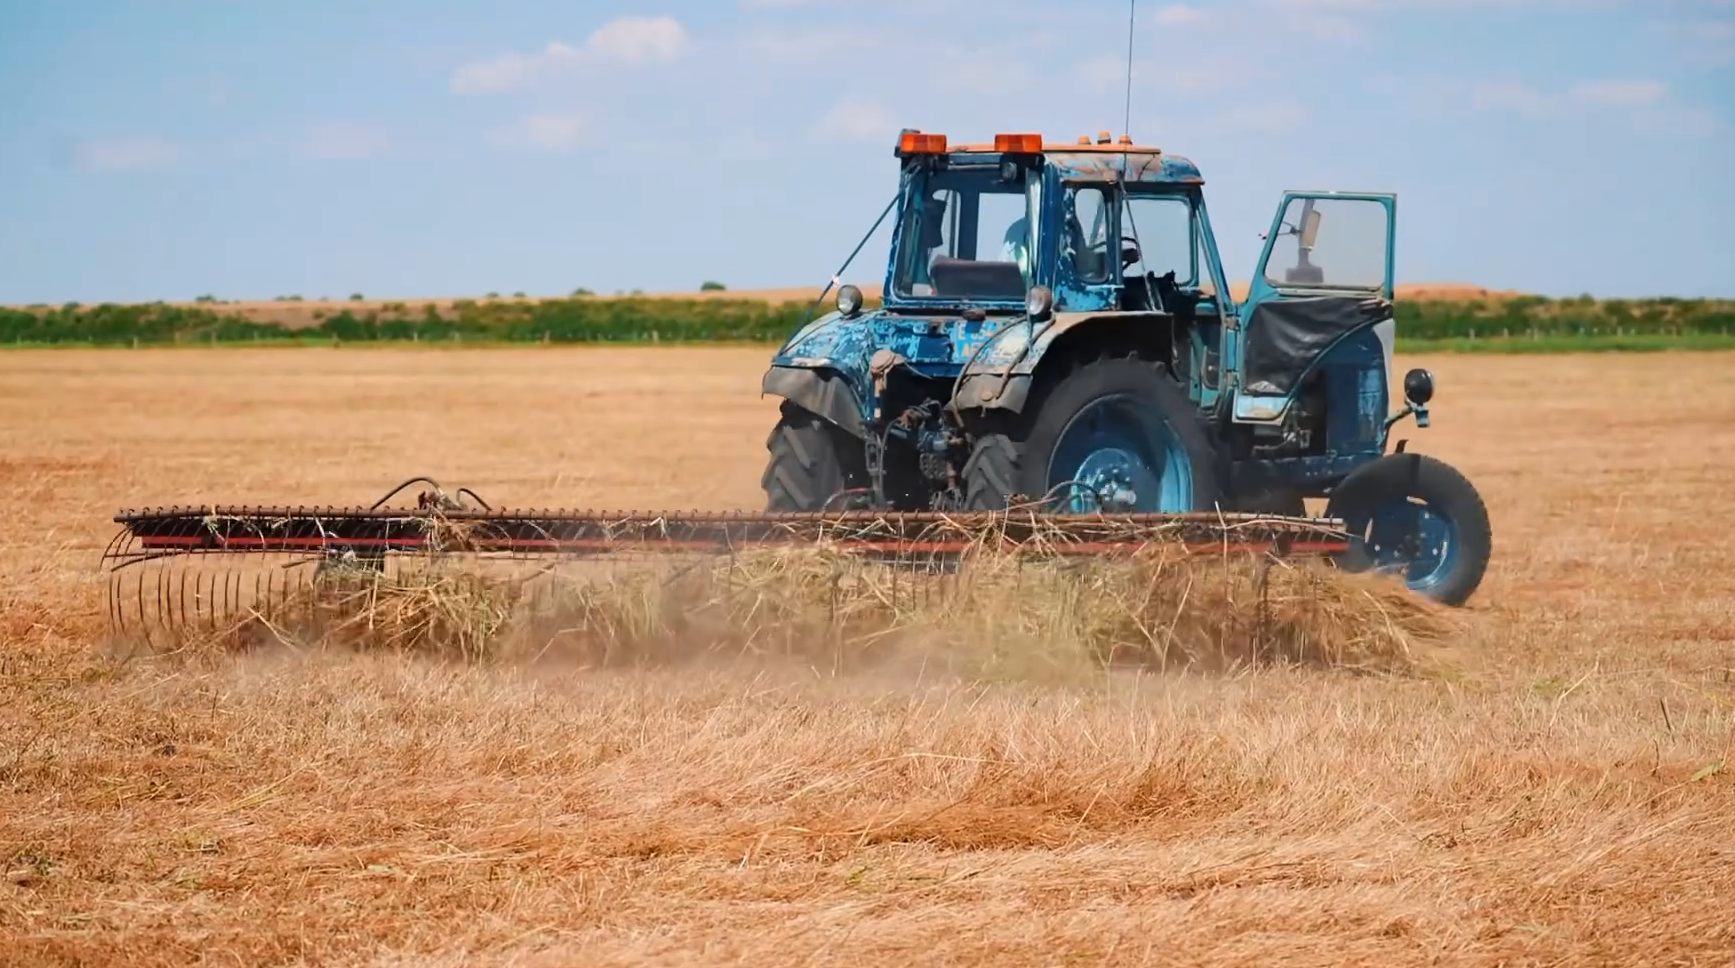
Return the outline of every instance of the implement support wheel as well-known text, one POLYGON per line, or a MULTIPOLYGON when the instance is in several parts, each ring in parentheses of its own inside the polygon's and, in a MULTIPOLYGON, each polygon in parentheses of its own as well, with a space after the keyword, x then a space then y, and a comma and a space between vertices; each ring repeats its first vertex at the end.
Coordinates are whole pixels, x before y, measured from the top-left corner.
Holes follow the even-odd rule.
POLYGON ((1330 493, 1326 515, 1343 519, 1352 544, 1337 561, 1347 571, 1379 571, 1402 574, 1409 588, 1448 605, 1462 605, 1479 587, 1491 556, 1491 527, 1486 507, 1472 484, 1452 466, 1427 455, 1406 453, 1386 455, 1354 471, 1330 493))

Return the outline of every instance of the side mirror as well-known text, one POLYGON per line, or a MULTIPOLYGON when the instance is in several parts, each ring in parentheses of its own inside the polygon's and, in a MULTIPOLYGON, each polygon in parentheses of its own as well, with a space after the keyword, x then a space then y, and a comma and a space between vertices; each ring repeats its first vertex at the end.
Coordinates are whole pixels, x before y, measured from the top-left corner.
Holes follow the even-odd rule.
POLYGON ((1407 373, 1404 380, 1404 391, 1406 400, 1414 406, 1426 406, 1431 399, 1435 390, 1434 381, 1430 371, 1422 368, 1415 368, 1407 373))
POLYGON ((1033 323, 1046 322, 1053 313, 1053 293, 1048 287, 1039 285, 1031 288, 1028 292, 1026 302, 1026 312, 1033 323))
POLYGON ((1131 240, 1121 240, 1121 259, 1123 268, 1139 262, 1143 256, 1137 243, 1131 240))
POLYGON ((1321 220, 1321 212, 1309 206, 1303 218, 1303 222, 1300 233, 1300 246, 1305 249, 1311 249, 1315 247, 1321 220))

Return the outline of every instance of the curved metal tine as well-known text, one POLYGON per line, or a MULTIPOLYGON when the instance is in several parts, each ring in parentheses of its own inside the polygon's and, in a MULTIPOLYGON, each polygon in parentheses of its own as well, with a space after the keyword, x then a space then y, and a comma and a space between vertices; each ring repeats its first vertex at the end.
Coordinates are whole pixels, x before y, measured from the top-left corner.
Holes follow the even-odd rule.
MULTIPOLYGON (((111 564, 108 570, 108 578, 105 591, 111 638, 118 639, 124 637, 126 623, 122 601, 122 584, 125 577, 111 564)), ((131 547, 132 534, 130 529, 123 529, 111 539, 104 555, 105 559, 112 561, 131 547)))
POLYGON ((174 629, 177 636, 184 636, 193 624, 189 619, 186 596, 189 572, 195 581, 193 608, 193 617, 198 615, 198 594, 196 585, 199 573, 196 566, 184 563, 182 568, 177 569, 176 596, 179 607, 179 617, 174 629))
POLYGON ((133 590, 133 598, 137 606, 136 618, 147 650, 154 651, 155 647, 150 631, 149 615, 145 604, 146 600, 145 593, 146 578, 152 569, 145 568, 134 573, 133 590))
POLYGON ((172 621, 172 613, 169 583, 174 559, 153 569, 158 607, 156 624, 160 626, 172 621))
POLYGON ((207 635, 215 635, 218 629, 219 620, 216 587, 224 565, 219 562, 212 562, 209 566, 200 568, 195 574, 195 599, 204 622, 203 632, 207 635))
POLYGON ((231 624, 238 626, 241 621, 240 611, 243 575, 241 569, 237 569, 225 576, 224 591, 224 601, 225 611, 230 617, 231 624))

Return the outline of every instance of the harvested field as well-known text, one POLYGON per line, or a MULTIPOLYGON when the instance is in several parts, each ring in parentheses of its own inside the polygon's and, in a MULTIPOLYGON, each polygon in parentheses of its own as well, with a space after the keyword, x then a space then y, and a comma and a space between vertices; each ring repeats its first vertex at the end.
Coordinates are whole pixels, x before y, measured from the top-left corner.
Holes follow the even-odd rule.
POLYGON ((1463 625, 1412 666, 1354 673, 1326 664, 1222 673, 1058 677, 1039 664, 975 682, 907 661, 843 673, 816 662, 698 661, 653 668, 586 670, 577 658, 478 665, 413 655, 263 652, 115 662, 103 654, 98 555, 120 504, 365 502, 418 471, 514 506, 754 507, 774 401, 757 397, 764 350, 609 349, 20 351, 0 356, 0 793, 0 961, 36 965, 1056 964, 1726 964, 1735 959, 1732 731, 1735 723, 1735 555, 1720 530, 1735 523, 1735 379, 1725 355, 1401 359, 1437 373, 1434 428, 1407 434, 1416 446, 1460 465, 1484 490, 1496 528, 1495 562, 1463 625))

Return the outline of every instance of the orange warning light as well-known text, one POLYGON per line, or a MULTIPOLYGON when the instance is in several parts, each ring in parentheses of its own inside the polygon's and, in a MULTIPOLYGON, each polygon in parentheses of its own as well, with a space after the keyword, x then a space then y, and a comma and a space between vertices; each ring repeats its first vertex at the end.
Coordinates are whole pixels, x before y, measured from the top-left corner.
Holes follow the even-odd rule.
POLYGON ((901 154, 930 154, 945 153, 947 149, 947 139, 944 134, 926 133, 915 131, 904 131, 900 137, 899 150, 901 154))

